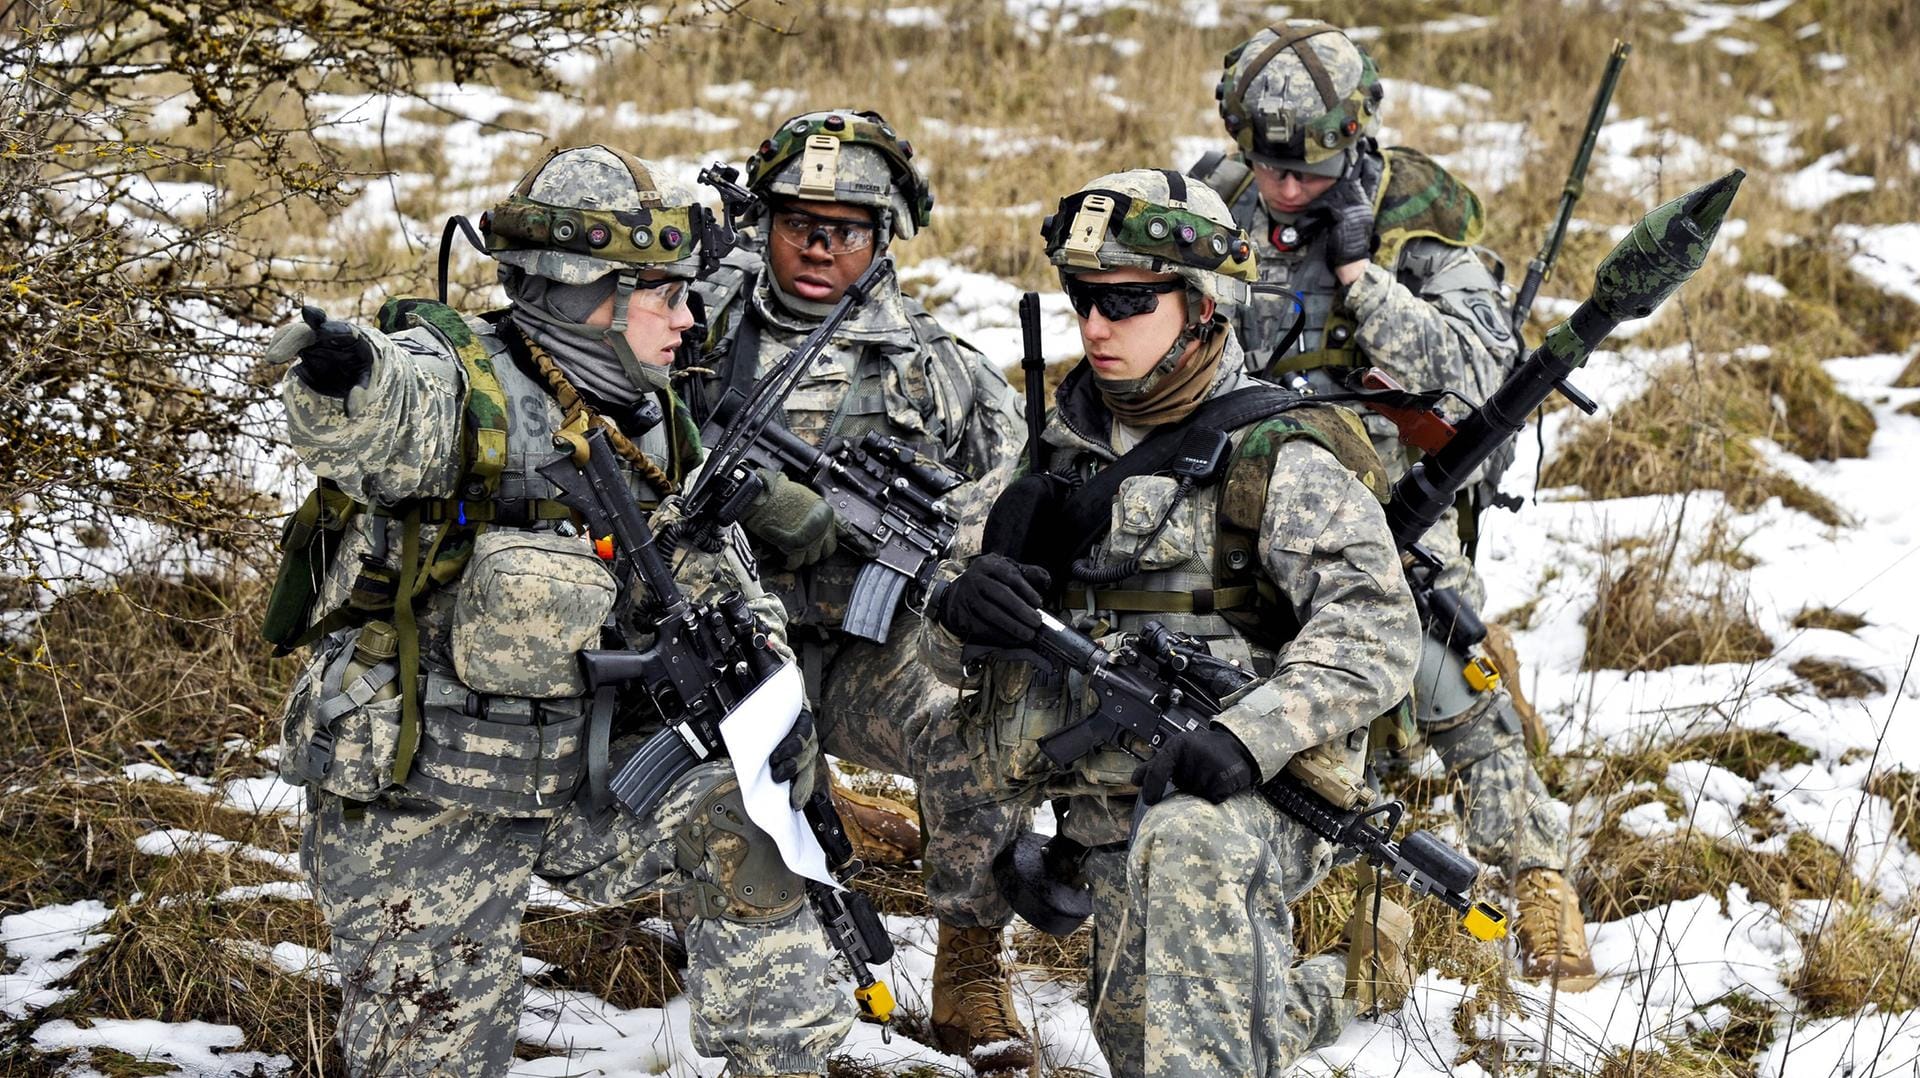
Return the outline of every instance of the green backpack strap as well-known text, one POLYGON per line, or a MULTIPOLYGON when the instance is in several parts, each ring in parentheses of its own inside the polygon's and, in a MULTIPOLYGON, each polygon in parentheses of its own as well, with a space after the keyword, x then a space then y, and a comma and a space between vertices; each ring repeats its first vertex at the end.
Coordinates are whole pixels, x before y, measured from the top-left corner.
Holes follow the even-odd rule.
POLYGON ((1375 204, 1375 232, 1379 242, 1372 260, 1391 271, 1396 270, 1405 245, 1415 238, 1429 238, 1457 247, 1472 247, 1480 243, 1485 233, 1485 213, 1480 199, 1467 185, 1423 153, 1404 147, 1392 147, 1381 152, 1386 166, 1375 204))
POLYGON ((1216 588, 1252 587, 1258 596, 1253 605, 1217 613, 1260 647, 1276 651, 1298 633, 1298 621, 1260 567, 1258 544, 1275 460, 1282 446, 1296 439, 1306 439, 1334 454, 1383 503, 1391 492, 1386 473, 1358 416, 1342 406, 1304 405, 1262 421, 1250 428, 1233 452, 1221 487, 1216 514, 1217 530, 1213 576, 1216 588))
MULTIPOLYGON (((462 408, 465 417, 462 470, 455 497, 463 501, 483 502, 494 498, 507 460, 509 421, 506 399, 490 353, 459 312, 442 302, 418 298, 393 298, 382 306, 377 321, 383 332, 392 333, 415 327, 426 327, 442 339, 457 356, 465 378, 462 408)), ((420 549, 424 503, 413 502, 396 510, 402 529, 401 552, 392 621, 396 632, 398 675, 402 692, 402 720, 392 779, 397 784, 406 781, 420 739, 419 644, 415 604, 430 587, 456 579, 470 557, 475 537, 484 525, 461 516, 442 524, 427 552, 420 549)))
POLYGON ((459 312, 442 302, 420 298, 400 297, 388 300, 380 310, 376 324, 388 334, 419 326, 430 328, 455 351, 466 379, 462 404, 466 422, 461 496, 476 501, 494 496, 506 462, 509 421, 506 400, 490 353, 459 312))

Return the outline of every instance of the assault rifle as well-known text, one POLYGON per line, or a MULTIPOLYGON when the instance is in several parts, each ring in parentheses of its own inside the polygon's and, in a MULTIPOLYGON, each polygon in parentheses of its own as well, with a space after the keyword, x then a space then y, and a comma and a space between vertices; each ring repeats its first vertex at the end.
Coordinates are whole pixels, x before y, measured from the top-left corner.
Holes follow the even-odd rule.
MULTIPOLYGON (((841 626, 846 633, 884 643, 901 600, 911 585, 917 595, 924 591, 936 566, 950 549, 959 523, 943 497, 967 480, 965 476, 895 438, 870 431, 855 439, 837 437, 817 448, 779 425, 769 422, 747 443, 743 461, 750 474, 771 466, 816 491, 834 510, 840 528, 861 538, 867 559, 856 575, 841 626)), ((710 429, 728 430, 742 411, 744 397, 730 389, 717 404, 710 429)))
MULTIPOLYGON (((720 724, 748 695, 769 681, 784 663, 739 591, 730 591, 711 603, 693 603, 681 592, 601 429, 583 435, 567 431, 555 436, 555 447, 567 452, 536 470, 557 487, 559 500, 582 515, 598 549, 610 556, 621 587, 620 606, 609 622, 610 635, 621 636, 630 611, 651 628, 653 640, 648 646, 582 650, 578 657, 595 709, 588 749, 588 801, 598 811, 607 807, 609 797, 637 816, 647 817, 673 783, 700 763, 726 755, 720 724), (628 685, 642 690, 668 724, 608 778, 608 738, 617 696, 628 685)), ((807 893, 832 944, 847 962, 857 982, 856 997, 864 1011, 885 1022, 893 1008, 890 992, 867 967, 891 959, 891 940, 865 896, 808 879, 807 893)), ((843 883, 861 871, 827 788, 814 793, 801 809, 836 878, 843 883)))
MULTIPOLYGON (((1652 211, 1599 264, 1593 295, 1560 324, 1482 405, 1396 484, 1386 513, 1396 545, 1405 553, 1410 572, 1423 572, 1429 582, 1439 563, 1417 545, 1481 463, 1522 428, 1527 415, 1565 382, 1622 320, 1647 317, 1701 267, 1744 173, 1736 170, 1652 211)), ((1041 611, 1041 628, 1028 650, 997 653, 1048 669, 1071 668, 1085 678, 1094 713, 1041 739, 1040 748, 1057 767, 1067 768, 1102 746, 1116 746, 1140 758, 1210 723, 1224 697, 1253 680, 1252 675, 1214 657, 1197 641, 1172 634, 1152 621, 1110 651, 1041 611)), ((1480 867, 1431 836, 1418 831, 1396 846, 1390 838, 1402 812, 1398 803, 1366 804, 1371 792, 1312 752, 1300 754, 1260 789, 1277 808, 1324 838, 1356 848, 1422 893, 1432 893, 1463 914, 1464 927, 1481 938, 1496 938, 1505 931, 1499 912, 1466 898, 1480 867), (1385 826, 1368 822, 1384 815, 1385 826)), ((1083 851, 1068 840, 1027 834, 995 859, 996 878, 1019 912, 1045 931, 1078 924, 1085 897, 1070 878, 1083 851)), ((1443 639, 1478 623, 1470 610, 1430 586, 1422 619, 1455 618, 1443 639)), ((986 649, 968 648, 969 660, 989 653, 986 649)))

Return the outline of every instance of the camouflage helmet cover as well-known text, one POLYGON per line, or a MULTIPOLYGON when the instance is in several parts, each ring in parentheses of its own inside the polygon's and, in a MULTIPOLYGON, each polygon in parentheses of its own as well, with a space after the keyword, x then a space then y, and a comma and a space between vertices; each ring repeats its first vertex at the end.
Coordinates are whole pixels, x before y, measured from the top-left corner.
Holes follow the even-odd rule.
POLYGON ((883 232, 906 240, 929 223, 933 200, 925 179, 912 164, 913 149, 878 112, 846 109, 807 112, 782 122, 747 161, 747 186, 758 194, 838 202, 874 208, 883 232))
POLYGON ((692 190, 660 166, 617 149, 594 145, 555 150, 520 181, 508 198, 482 215, 479 223, 490 253, 502 263, 533 275, 568 284, 586 284, 621 270, 660 270, 674 277, 693 278, 698 274, 703 254, 716 258, 722 251, 708 250, 719 238, 709 210, 699 204, 692 190))
POLYGON ((1099 176, 1062 200, 1043 225, 1048 260, 1059 269, 1064 284, 1068 275, 1134 266, 1181 276, 1193 290, 1226 308, 1246 302, 1256 276, 1252 243, 1247 233, 1236 225, 1223 199, 1206 184, 1192 183, 1173 170, 1138 169, 1099 176))
POLYGON ((1316 20, 1290 20, 1260 31, 1227 54, 1215 93, 1226 129, 1243 151, 1257 162, 1282 162, 1294 165, 1327 166, 1327 174, 1337 175, 1347 151, 1375 127, 1383 90, 1373 60, 1338 28, 1316 20))

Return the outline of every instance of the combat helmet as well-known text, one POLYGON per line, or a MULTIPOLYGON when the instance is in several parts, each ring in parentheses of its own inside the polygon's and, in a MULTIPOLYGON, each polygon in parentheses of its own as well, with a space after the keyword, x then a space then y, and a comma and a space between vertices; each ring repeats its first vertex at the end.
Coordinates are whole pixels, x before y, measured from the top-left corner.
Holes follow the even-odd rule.
POLYGON ((1062 200, 1042 226, 1048 260, 1059 269, 1064 289, 1069 275, 1133 266, 1180 276, 1189 287, 1189 322, 1199 319, 1200 297, 1212 299, 1217 307, 1228 310, 1247 301, 1256 274, 1252 244, 1247 232, 1235 225, 1230 211, 1216 191, 1173 170, 1139 169, 1099 176, 1062 200))
POLYGON ((524 176, 505 200, 483 213, 478 222, 487 252, 502 264, 502 279, 511 293, 515 274, 541 277, 567 285, 586 285, 617 273, 613 324, 605 328, 543 316, 549 328, 591 341, 605 341, 637 381, 647 372, 625 340, 628 303, 642 272, 651 270, 689 281, 714 264, 732 245, 732 235, 696 197, 690 186, 674 178, 659 165, 603 145, 556 149, 524 176))
POLYGON ((793 198, 849 203, 874 209, 881 247, 894 238, 909 239, 929 222, 934 199, 925 179, 912 164, 913 148, 879 113, 870 110, 834 109, 806 113, 784 120, 747 160, 747 186, 767 204, 793 198))
POLYGON ((1226 130, 1252 161, 1330 176, 1342 175, 1352 158, 1351 150, 1375 128, 1383 89, 1372 59, 1339 29, 1322 21, 1292 19, 1261 31, 1226 54, 1215 94, 1226 130))

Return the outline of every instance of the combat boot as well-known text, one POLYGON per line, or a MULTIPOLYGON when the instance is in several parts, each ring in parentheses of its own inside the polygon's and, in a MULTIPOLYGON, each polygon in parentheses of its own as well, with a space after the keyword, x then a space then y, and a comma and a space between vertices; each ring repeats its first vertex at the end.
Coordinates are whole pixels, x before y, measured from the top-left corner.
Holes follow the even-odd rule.
POLYGON ((1361 1013, 1397 1011, 1405 1002, 1416 977, 1408 951, 1413 929, 1412 915, 1396 902, 1381 898, 1376 917, 1375 898, 1376 885, 1369 884, 1359 892, 1343 933, 1347 946, 1347 980, 1346 997, 1358 1002, 1361 1013))
POLYGON ((1502 686, 1506 688, 1515 714, 1520 722, 1524 741, 1529 753, 1536 758, 1544 758, 1550 753, 1551 741, 1543 720, 1524 694, 1519 662, 1510 631, 1501 623, 1486 624, 1487 635, 1482 645, 1488 657, 1500 672, 1502 686))
POLYGON ((858 793, 848 788, 835 775, 831 787, 834 804, 854 850, 854 856, 869 865, 910 865, 920 858, 921 838, 919 815, 914 808, 902 802, 888 797, 858 793))
POLYGON ((1561 872, 1546 868, 1531 868, 1520 873, 1515 886, 1517 905, 1515 932, 1520 953, 1522 975, 1531 979, 1556 979, 1561 991, 1580 992, 1592 987, 1598 981, 1577 896, 1561 872))
POLYGON ((942 923, 932 983, 932 1027, 940 1051, 966 1058, 978 1078, 1008 1078, 1038 1074, 1031 1035, 1020 1021, 1012 1002, 1010 973, 1003 955, 1001 929, 992 927, 959 928, 942 923))

